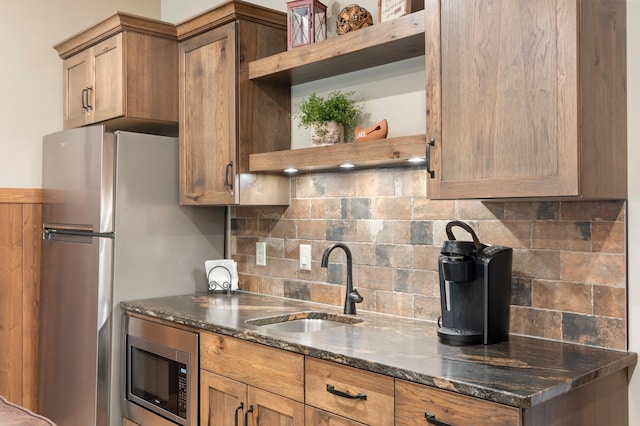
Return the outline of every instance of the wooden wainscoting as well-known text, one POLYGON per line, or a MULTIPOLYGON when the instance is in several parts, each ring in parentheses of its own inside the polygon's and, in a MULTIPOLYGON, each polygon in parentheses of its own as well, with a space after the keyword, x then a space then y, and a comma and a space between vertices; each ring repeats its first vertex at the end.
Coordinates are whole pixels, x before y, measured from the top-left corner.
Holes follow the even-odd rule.
POLYGON ((24 189, 0 188, 0 394, 12 402, 23 406, 32 410, 36 410, 37 354, 41 231, 42 191, 38 189, 24 189))

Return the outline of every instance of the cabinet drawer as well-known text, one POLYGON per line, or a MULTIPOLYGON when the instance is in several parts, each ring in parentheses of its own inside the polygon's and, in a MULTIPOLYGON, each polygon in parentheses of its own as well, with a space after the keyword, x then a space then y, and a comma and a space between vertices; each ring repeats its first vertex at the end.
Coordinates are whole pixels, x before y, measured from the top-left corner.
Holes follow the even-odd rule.
POLYGON ((306 404, 325 410, 356 421, 371 425, 392 425, 394 421, 394 379, 390 377, 308 357, 305 364, 305 392, 306 404))
POLYGON ((201 368, 256 387, 302 402, 304 401, 304 356, 221 335, 207 332, 200 332, 200 364, 201 368))
POLYGON ((520 409, 462 395, 396 379, 395 407, 396 413, 396 426, 408 425, 427 424, 425 417, 426 413, 433 416, 434 420, 451 425, 468 425, 515 426, 520 425, 520 409))
POLYGON ((305 408, 305 425, 308 426, 366 426, 365 424, 348 419, 307 405, 305 408))

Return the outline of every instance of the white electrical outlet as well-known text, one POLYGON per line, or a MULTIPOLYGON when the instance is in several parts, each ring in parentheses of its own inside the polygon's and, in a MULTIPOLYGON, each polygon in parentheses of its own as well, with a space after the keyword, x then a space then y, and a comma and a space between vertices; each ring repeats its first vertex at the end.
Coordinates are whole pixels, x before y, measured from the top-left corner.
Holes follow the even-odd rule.
POLYGON ((299 248, 299 269, 309 271, 311 270, 311 246, 307 244, 301 244, 299 248))
POLYGON ((257 242, 256 245, 256 265, 259 266, 266 266, 266 243, 264 242, 257 242))

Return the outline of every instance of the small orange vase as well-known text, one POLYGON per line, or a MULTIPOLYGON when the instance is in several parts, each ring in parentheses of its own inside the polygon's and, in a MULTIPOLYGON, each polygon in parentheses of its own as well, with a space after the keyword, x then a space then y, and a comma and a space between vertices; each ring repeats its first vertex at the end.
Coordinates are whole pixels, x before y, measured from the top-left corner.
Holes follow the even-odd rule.
POLYGON ((355 141, 359 142, 364 141, 380 139, 386 138, 388 133, 388 123, 386 119, 384 119, 373 126, 367 128, 355 127, 355 141))

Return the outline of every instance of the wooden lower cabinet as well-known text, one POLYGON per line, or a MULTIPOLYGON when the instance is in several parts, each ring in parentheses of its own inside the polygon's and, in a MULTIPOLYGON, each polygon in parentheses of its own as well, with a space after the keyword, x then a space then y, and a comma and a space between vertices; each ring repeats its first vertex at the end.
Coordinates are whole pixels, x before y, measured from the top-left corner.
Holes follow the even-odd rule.
POLYGON ((305 406, 305 426, 365 426, 365 424, 348 419, 323 410, 318 409, 310 406, 305 406))
POLYGON ((294 401, 276 394, 259 389, 205 370, 201 370, 200 385, 200 425, 242 425, 246 426, 271 425, 291 426, 304 424, 304 405, 300 402, 294 401))
MULTIPOLYGON (((305 361, 305 404, 310 405, 366 425, 394 425, 394 378, 330 362, 307 357, 305 361)), ((312 425, 308 421, 306 425, 312 425)))
POLYGON ((230 426, 239 425, 248 426, 269 425, 289 426, 304 425, 304 356, 214 333, 200 332, 200 425, 230 426))
POLYGON ((521 409, 397 379, 395 387, 395 425, 460 425, 489 426, 503 425, 516 426, 590 426, 609 425, 624 426, 628 424, 628 372, 626 368, 595 380, 528 408, 521 409), (431 423, 426 419, 426 415, 432 416, 431 423))
POLYGON ((471 425, 513 426, 520 425, 520 409, 462 395, 458 395, 451 392, 435 389, 430 387, 401 380, 396 380, 395 393, 395 426, 410 426, 422 424, 471 425), (428 423, 426 416, 429 416, 432 422, 428 423))
POLYGON ((140 426, 139 424, 132 421, 127 418, 123 417, 122 420, 122 425, 125 426, 140 426))
POLYGON ((339 364, 214 333, 200 331, 200 424, 222 426, 366 426, 460 425, 489 426, 594 426, 604 424, 623 426, 628 425, 628 370, 624 369, 600 378, 527 408, 519 408, 468 396, 339 364))
POLYGON ((246 390, 247 385, 204 370, 200 370, 200 424, 205 425, 227 425, 242 424, 239 419, 244 415, 244 409, 247 404, 246 390))

